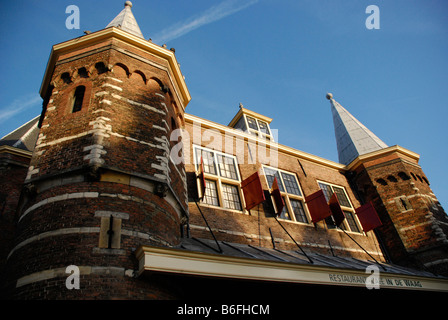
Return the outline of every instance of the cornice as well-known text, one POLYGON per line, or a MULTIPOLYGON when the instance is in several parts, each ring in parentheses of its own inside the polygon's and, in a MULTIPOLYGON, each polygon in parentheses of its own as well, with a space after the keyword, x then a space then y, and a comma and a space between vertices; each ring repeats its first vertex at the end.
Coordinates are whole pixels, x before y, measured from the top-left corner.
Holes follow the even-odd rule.
POLYGON ((21 157, 31 158, 32 154, 32 151, 28 151, 21 149, 13 147, 7 145, 4 145, 0 146, 0 153, 9 153, 14 155, 23 156, 21 157))
POLYGON ((176 83, 179 88, 183 102, 184 107, 188 104, 191 99, 191 97, 182 74, 177 60, 173 51, 167 49, 115 27, 110 27, 96 32, 73 39, 54 45, 52 48, 40 90, 41 97, 45 97, 46 89, 50 82, 54 66, 59 56, 64 53, 72 50, 77 47, 85 47, 112 38, 118 39, 147 52, 167 60, 170 68, 175 79, 176 83))
POLYGON ((241 139, 246 139, 253 142, 263 144, 271 144, 277 148, 279 153, 281 153, 289 155, 315 163, 327 167, 338 170, 346 170, 346 166, 342 164, 329 160, 283 145, 265 139, 261 139, 253 135, 251 135, 240 130, 227 126, 208 120, 189 114, 185 113, 185 121, 191 123, 200 123, 202 127, 209 129, 214 129, 224 134, 227 132, 231 133, 232 135, 241 139))
POLYGON ((359 156, 349 164, 346 167, 347 170, 353 170, 357 168, 360 164, 376 159, 384 157, 391 154, 396 153, 406 156, 414 160, 418 163, 420 155, 414 152, 402 147, 398 145, 393 146, 376 151, 372 152, 359 156))

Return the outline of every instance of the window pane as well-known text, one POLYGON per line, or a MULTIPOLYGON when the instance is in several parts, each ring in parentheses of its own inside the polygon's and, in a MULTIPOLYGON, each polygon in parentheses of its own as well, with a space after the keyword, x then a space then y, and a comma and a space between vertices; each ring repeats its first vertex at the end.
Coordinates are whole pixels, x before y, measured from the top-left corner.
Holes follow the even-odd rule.
POLYGON ((274 176, 275 178, 276 176, 279 187, 279 190, 283 192, 285 191, 284 187, 283 186, 282 181, 277 170, 269 169, 271 168, 264 167, 266 178, 269 184, 269 188, 272 188, 272 185, 274 181, 274 176))
POLYGON ((287 192, 293 194, 302 196, 300 195, 302 195, 298 186, 297 181, 294 175, 282 172, 281 174, 282 174, 283 181, 285 185, 287 192))
POLYGON ((220 175, 223 177, 229 178, 231 179, 238 180, 238 178, 236 170, 235 162, 233 158, 222 155, 218 155, 218 159, 220 171, 220 175))
POLYGON ((348 211, 344 211, 345 216, 349 225, 351 231, 356 232, 360 232, 359 228, 354 217, 352 212, 348 211))
POLYGON ((340 205, 342 206, 351 207, 350 202, 349 202, 347 197, 343 189, 339 187, 334 186, 333 189, 336 194, 336 196, 338 200, 340 205))
POLYGON ((246 116, 249 127, 250 128, 258 131, 258 125, 257 127, 256 119, 252 118, 253 117, 246 116))
POLYGON ((325 197, 327 201, 329 201, 333 193, 333 192, 330 186, 326 184, 322 183, 318 182, 320 183, 318 183, 323 192, 325 197))
POLYGON ((213 152, 212 152, 197 148, 196 153, 197 163, 200 164, 201 159, 201 155, 202 157, 204 165, 204 171, 207 173, 216 175, 216 168, 215 168, 213 152))
POLYGON ((222 184, 222 195, 224 207, 226 208, 238 210, 242 210, 237 186, 225 184, 222 184))
POLYGON ((302 202, 298 200, 292 199, 290 199, 291 206, 293 210, 296 220, 296 221, 301 222, 308 223, 308 220, 304 211, 302 202))
POLYGON ((215 181, 211 180, 206 180, 206 187, 204 199, 204 203, 210 204, 212 205, 219 206, 219 202, 217 192, 217 186, 215 181))
POLYGON ((279 216, 279 218, 289 220, 291 220, 291 217, 288 210, 286 203, 286 200, 283 196, 283 200, 285 204, 281 213, 279 216))
POLYGON ((270 134, 269 131, 267 123, 259 120, 258 122, 260 131, 266 134, 270 134))

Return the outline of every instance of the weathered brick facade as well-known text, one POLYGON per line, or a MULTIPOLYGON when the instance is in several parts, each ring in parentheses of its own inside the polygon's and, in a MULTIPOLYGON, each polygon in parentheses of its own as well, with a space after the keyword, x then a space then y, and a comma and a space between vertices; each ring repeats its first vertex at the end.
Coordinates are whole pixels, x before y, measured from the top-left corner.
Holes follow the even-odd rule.
POLYGON ((425 267, 437 273, 446 274, 448 265, 442 261, 446 259, 448 239, 447 218, 446 214, 429 186, 429 182, 413 154, 404 154, 399 149, 372 159, 368 159, 353 169, 351 177, 364 201, 373 201, 384 224, 378 231, 379 235, 384 242, 391 259, 400 264, 411 266, 425 267))
MULTIPOLYGON (((240 123, 232 121, 230 127, 185 113, 190 97, 173 51, 114 27, 98 31, 54 46, 41 89, 44 101, 39 134, 33 152, 18 151, 13 147, 0 147, 0 219, 1 237, 2 296, 11 299, 172 299, 189 296, 187 285, 197 284, 196 294, 207 285, 207 277, 192 279, 180 274, 145 273, 145 262, 137 255, 144 246, 180 250, 187 239, 216 239, 222 242, 285 250, 303 250, 327 257, 355 258, 364 261, 392 262, 404 266, 448 275, 448 220, 418 162, 419 155, 397 146, 360 156, 347 166, 275 143, 251 132, 238 130, 240 123), (326 187, 344 200, 345 219, 340 229, 323 220, 313 224, 306 197, 326 187), (203 176, 216 185, 216 204, 201 198, 198 176, 199 170, 198 149, 233 161, 234 169, 219 162, 213 164, 218 171, 203 176), (270 168, 285 173, 283 196, 289 214, 276 218, 277 211, 271 198, 271 187, 266 170, 270 168), (250 210, 245 210, 245 197, 240 183, 256 172, 260 174, 265 201, 250 210), (383 224, 375 230, 363 232, 355 210, 367 202, 372 202, 383 224), (66 285, 67 267, 73 265, 80 269, 80 288, 71 290, 66 285)), ((260 127, 267 118, 260 115, 260 127)), ((247 111, 247 116, 257 116, 253 111, 247 111)), ((263 288, 260 282, 253 287, 263 288)))
MULTIPOLYGON (((184 165, 170 161, 170 133, 183 124, 184 97, 179 98, 179 89, 166 56, 162 58, 124 42, 109 29, 106 34, 83 45, 66 43, 60 51, 54 49, 54 65, 49 66, 51 76, 44 91, 49 92, 42 115, 40 132, 25 180, 23 175, 15 175, 26 188, 22 195, 14 249, 8 253, 9 274, 8 285, 17 287, 14 296, 20 298, 56 298, 60 296, 52 290, 60 284, 53 279, 45 280, 47 273, 64 273, 68 264, 89 270, 92 277, 89 288, 82 291, 86 298, 94 294, 103 285, 102 274, 110 277, 110 297, 114 297, 113 292, 123 290, 122 281, 133 281, 136 262, 132 252, 141 245, 150 243, 165 246, 174 246, 180 243, 181 225, 185 224, 187 215, 187 196, 184 165), (73 108, 76 88, 85 87, 81 110, 74 112, 73 108), (42 278, 38 285, 43 291, 28 290, 28 284, 42 278)), ((138 294, 143 297, 161 290, 151 285, 144 285, 138 294)), ((161 48, 169 58, 175 60, 173 52, 161 48)), ((10 184, 14 189, 11 194, 18 193, 19 186, 10 184)), ((138 298, 128 293, 128 298, 138 298)))

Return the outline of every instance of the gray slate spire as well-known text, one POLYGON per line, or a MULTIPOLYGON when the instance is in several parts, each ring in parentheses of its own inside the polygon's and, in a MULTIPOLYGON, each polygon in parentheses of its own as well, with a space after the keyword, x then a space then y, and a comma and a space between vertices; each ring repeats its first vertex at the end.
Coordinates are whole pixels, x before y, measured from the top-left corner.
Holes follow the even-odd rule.
POLYGON ((334 127, 339 159, 340 163, 347 165, 359 156, 371 152, 387 148, 388 146, 366 127, 337 102, 333 98, 332 94, 328 93, 326 98, 330 100, 333 117, 334 127))
POLYGON ((125 1, 125 7, 105 28, 112 27, 116 27, 135 35, 139 37, 144 39, 144 37, 131 10, 132 5, 132 1, 125 1))

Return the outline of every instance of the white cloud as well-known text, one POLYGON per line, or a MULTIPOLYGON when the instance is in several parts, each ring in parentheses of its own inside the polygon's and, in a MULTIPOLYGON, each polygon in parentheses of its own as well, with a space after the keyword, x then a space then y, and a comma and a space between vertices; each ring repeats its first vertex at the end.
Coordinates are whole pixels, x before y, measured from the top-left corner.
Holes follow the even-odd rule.
POLYGON ((17 114, 33 106, 35 106, 43 101, 39 95, 32 94, 34 95, 28 95, 24 97, 15 100, 9 105, 1 109, 0 110, 0 123, 2 123, 8 120, 13 117, 17 114))
POLYGON ((163 43, 177 38, 205 25, 219 20, 242 10, 258 2, 260 0, 226 0, 210 8, 198 15, 189 18, 159 32, 152 40, 156 43, 163 43))

